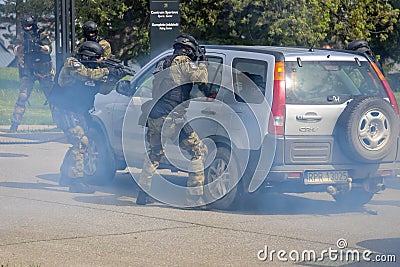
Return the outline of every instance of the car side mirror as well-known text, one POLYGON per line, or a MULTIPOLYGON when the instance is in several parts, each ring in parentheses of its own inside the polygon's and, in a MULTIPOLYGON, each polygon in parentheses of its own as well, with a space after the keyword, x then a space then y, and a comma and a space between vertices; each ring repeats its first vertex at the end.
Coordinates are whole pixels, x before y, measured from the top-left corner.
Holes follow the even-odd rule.
POLYGON ((121 94, 127 96, 133 96, 136 90, 135 89, 131 87, 131 82, 128 80, 121 80, 117 82, 116 87, 116 91, 121 94))

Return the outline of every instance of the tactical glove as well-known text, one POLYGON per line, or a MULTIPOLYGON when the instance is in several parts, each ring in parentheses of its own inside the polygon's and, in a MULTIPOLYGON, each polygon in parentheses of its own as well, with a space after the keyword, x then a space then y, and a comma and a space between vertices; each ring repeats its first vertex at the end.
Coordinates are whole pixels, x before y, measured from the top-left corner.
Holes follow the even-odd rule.
POLYGON ((125 76, 126 75, 124 70, 121 68, 110 67, 109 70, 109 75, 117 79, 119 79, 125 76))

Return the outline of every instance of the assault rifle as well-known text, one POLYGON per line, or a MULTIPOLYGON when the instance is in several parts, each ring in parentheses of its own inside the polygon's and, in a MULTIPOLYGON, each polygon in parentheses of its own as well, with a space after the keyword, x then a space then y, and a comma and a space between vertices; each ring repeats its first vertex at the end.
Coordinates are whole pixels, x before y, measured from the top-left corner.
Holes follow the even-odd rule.
POLYGON ((198 61, 207 61, 206 53, 206 49, 205 46, 198 46, 198 50, 196 52, 196 56, 198 61))
POLYGON ((108 58, 102 60, 101 63, 102 66, 109 68, 109 67, 121 70, 126 75, 134 76, 136 73, 133 69, 129 67, 122 64, 122 61, 116 58, 113 55, 108 58))

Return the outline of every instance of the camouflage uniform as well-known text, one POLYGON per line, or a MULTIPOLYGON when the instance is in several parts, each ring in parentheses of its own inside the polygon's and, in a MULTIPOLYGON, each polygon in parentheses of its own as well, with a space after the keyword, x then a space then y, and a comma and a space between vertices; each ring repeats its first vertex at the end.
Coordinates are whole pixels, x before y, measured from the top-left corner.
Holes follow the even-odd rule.
POLYGON ((65 178, 69 179, 80 178, 84 177, 84 157, 89 145, 89 140, 87 136, 88 127, 89 111, 93 108, 95 96, 101 89, 110 92, 116 80, 110 77, 108 68, 90 68, 86 66, 73 57, 69 57, 62 68, 58 80, 59 85, 55 87, 50 97, 50 101, 53 107, 53 118, 58 127, 64 131, 69 141, 72 145, 67 152, 61 167, 61 179, 65 178))
MULTIPOLYGON (((96 40, 96 42, 100 44, 104 50, 104 56, 102 57, 106 58, 110 57, 112 55, 111 46, 109 42, 108 41, 101 37, 97 37, 96 40)), ((74 50, 74 54, 78 54, 77 53, 81 44, 87 41, 85 38, 82 38, 79 42, 77 46, 76 46, 74 50)))
POLYGON ((182 94, 189 93, 195 81, 206 85, 208 77, 207 69, 205 63, 196 64, 188 57, 183 55, 179 55, 173 58, 169 72, 170 79, 176 85, 190 86, 187 89, 178 87, 173 89, 162 97, 156 104, 151 112, 147 121, 148 127, 146 136, 150 149, 148 153, 148 157, 145 156, 145 160, 139 180, 139 184, 144 191, 149 191, 151 186, 151 179, 156 170, 159 166, 161 158, 164 154, 164 145, 161 140, 172 139, 179 139, 179 144, 181 148, 189 152, 191 156, 191 163, 189 167, 189 177, 187 183, 189 195, 199 196, 203 194, 204 174, 204 161, 208 150, 199 137, 185 121, 184 108, 178 111, 170 112, 176 107, 188 99, 189 94, 181 98, 181 101, 173 97, 167 95, 176 90, 182 94), (161 137, 161 130, 164 126, 163 139, 161 137), (180 133, 178 131, 182 125, 185 125, 180 133), (189 92, 182 92, 182 90, 189 90, 189 92))
POLYGON ((26 109, 26 104, 32 92, 35 81, 39 81, 41 89, 47 99, 53 87, 53 83, 55 71, 51 59, 50 54, 52 50, 51 47, 51 41, 49 37, 45 32, 38 31, 36 32, 24 32, 24 39, 23 44, 17 45, 14 49, 18 62, 20 82, 19 95, 15 105, 14 111, 12 115, 11 122, 12 127, 15 131, 21 122, 26 109), (34 48, 28 49, 29 44, 28 39, 35 39, 38 45, 46 46, 47 50, 46 52, 36 47, 34 51, 34 48))

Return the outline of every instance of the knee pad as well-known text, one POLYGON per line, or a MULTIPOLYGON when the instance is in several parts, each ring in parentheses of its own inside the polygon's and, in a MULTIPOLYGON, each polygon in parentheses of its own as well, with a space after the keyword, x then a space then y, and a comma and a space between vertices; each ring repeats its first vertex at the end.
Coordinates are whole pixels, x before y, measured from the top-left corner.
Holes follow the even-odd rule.
POLYGON ((68 134, 70 141, 71 142, 73 146, 77 147, 81 147, 82 138, 86 136, 85 135, 83 130, 80 126, 76 126, 68 129, 68 134))
POLYGON ((88 140, 87 136, 83 136, 80 140, 80 148, 82 152, 86 152, 89 145, 89 138, 88 140))
POLYGON ((21 93, 20 91, 18 98, 18 102, 24 102, 28 99, 28 95, 26 91, 22 91, 21 93))

